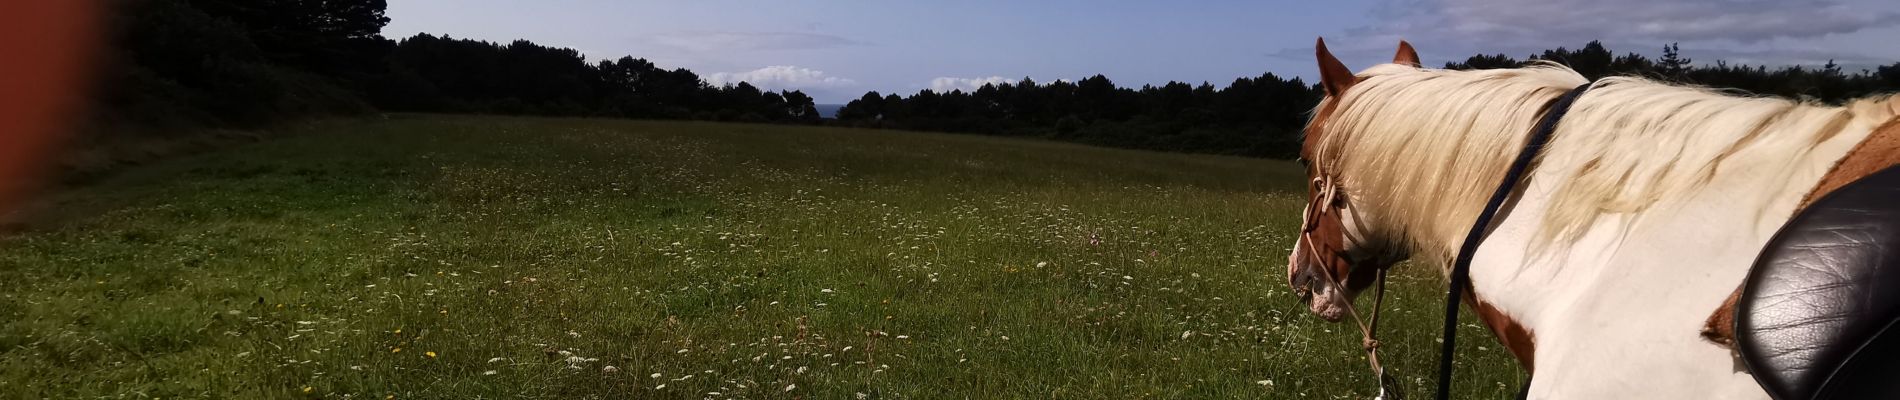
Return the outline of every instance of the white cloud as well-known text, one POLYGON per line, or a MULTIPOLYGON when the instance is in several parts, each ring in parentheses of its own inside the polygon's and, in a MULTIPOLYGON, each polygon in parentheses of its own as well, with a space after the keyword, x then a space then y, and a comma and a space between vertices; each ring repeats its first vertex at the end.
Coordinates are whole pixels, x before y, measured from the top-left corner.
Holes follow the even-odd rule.
POLYGON ((855 85, 855 81, 851 79, 827 75, 825 72, 802 67, 786 65, 766 67, 744 72, 720 72, 705 76, 708 83, 715 85, 735 84, 739 82, 747 82, 764 90, 830 89, 855 85))
POLYGON ((932 79, 929 85, 930 90, 941 93, 956 90, 962 90, 966 92, 974 91, 986 84, 1014 84, 1019 80, 995 76, 974 78, 940 77, 932 79))

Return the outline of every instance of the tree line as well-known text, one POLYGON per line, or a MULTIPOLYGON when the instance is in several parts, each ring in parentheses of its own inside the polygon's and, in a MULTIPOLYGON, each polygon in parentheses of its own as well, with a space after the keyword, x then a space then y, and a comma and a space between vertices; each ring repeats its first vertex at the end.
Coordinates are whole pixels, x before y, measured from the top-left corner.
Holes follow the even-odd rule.
POLYGON ((520 39, 505 45, 480 41, 420 34, 396 42, 389 56, 383 82, 368 92, 377 106, 397 111, 596 116, 632 118, 686 119, 751 122, 816 123, 820 118, 813 99, 800 91, 767 92, 745 82, 723 86, 710 85, 689 69, 663 69, 644 59, 626 57, 589 64, 577 50, 544 46, 520 39))
POLYGON ((927 89, 909 96, 871 92, 845 105, 838 114, 839 123, 853 126, 1040 137, 1108 146, 1173 151, 1248 155, 1286 158, 1296 155, 1301 126, 1322 95, 1318 88, 1299 79, 1269 74, 1240 78, 1219 89, 1206 82, 1197 85, 1175 82, 1132 89, 1117 86, 1106 76, 1096 75, 1073 82, 1058 80, 1043 85, 1027 77, 1016 83, 987 84, 969 93, 957 89, 943 94, 927 89))
MULTIPOLYGON (((870 92, 846 105, 838 114, 839 123, 855 126, 1049 138, 1117 147, 1284 158, 1298 155, 1300 129, 1322 95, 1317 86, 1267 73, 1259 77, 1241 78, 1221 88, 1177 82, 1133 88, 1118 87, 1101 74, 1073 82, 1059 81, 1043 84, 1026 78, 1016 83, 987 84, 969 93, 957 89, 944 94, 927 89, 908 96, 870 92)), ((1635 53, 1616 55, 1595 40, 1575 50, 1560 47, 1518 59, 1501 54, 1473 56, 1464 61, 1446 63, 1446 69, 1516 68, 1538 59, 1565 64, 1591 79, 1627 75, 1720 88, 1733 88, 1756 94, 1811 98, 1826 102, 1837 102, 1871 94, 1900 90, 1900 62, 1848 74, 1832 62, 1818 68, 1791 66, 1772 69, 1765 66, 1731 65, 1722 61, 1698 66, 1682 56, 1678 44, 1664 45, 1662 57, 1654 59, 1635 53)))
POLYGON ((1662 47, 1662 56, 1655 59, 1633 52, 1617 56, 1598 41, 1593 41, 1573 51, 1562 47, 1527 56, 1524 62, 1501 54, 1472 56, 1461 62, 1447 62, 1444 69, 1482 69, 1519 67, 1530 61, 1543 60, 1565 64, 1591 80, 1609 76, 1640 76, 1658 80, 1721 88, 1737 89, 1747 93, 1795 98, 1809 98, 1828 103, 1836 103, 1863 96, 1900 90, 1900 62, 1849 73, 1831 60, 1820 67, 1788 66, 1772 69, 1764 65, 1733 65, 1718 59, 1712 64, 1697 66, 1691 64, 1692 60, 1683 56, 1679 45, 1673 43, 1662 47))
MULTIPOLYGON (((575 49, 547 46, 523 40, 500 43, 423 34, 397 40, 380 35, 388 21, 384 0, 111 0, 113 30, 91 120, 95 137, 191 131, 204 128, 257 127, 308 117, 381 111, 582 116, 818 124, 1034 137, 1118 147, 1285 158, 1297 153, 1299 132, 1321 92, 1311 83, 1270 73, 1236 79, 1223 86, 1177 82, 1128 88, 1102 75, 1043 83, 1030 79, 941 93, 927 89, 908 95, 868 93, 841 108, 835 120, 821 120, 812 98, 799 91, 764 91, 748 83, 713 85, 689 69, 666 69, 634 56, 591 62, 575 49)), ((1719 61, 1695 66, 1672 44, 1655 60, 1636 53, 1616 55, 1596 41, 1579 48, 1548 50, 1519 59, 1500 54, 1480 55, 1444 65, 1456 69, 1517 67, 1533 59, 1561 62, 1589 77, 1633 75, 1767 94, 1835 101, 1900 88, 1900 63, 1850 73, 1831 63, 1818 68, 1732 65, 1719 61)))
POLYGON ((211 127, 256 127, 298 118, 379 111, 550 115, 798 123, 817 123, 820 119, 812 98, 799 91, 765 91, 747 83, 713 86, 690 70, 661 68, 644 59, 628 57, 591 63, 575 49, 545 46, 520 39, 506 44, 423 34, 392 41, 379 33, 389 21, 384 0, 115 0, 110 3, 112 30, 95 99, 92 134, 159 134, 211 127))

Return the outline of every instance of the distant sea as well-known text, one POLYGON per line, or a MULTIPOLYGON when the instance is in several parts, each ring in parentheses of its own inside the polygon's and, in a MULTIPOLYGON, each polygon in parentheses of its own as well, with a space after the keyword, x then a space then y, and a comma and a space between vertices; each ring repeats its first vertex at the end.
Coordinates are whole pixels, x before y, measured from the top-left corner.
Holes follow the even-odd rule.
POLYGON ((822 118, 836 118, 838 111, 845 105, 841 104, 815 104, 815 107, 822 118))

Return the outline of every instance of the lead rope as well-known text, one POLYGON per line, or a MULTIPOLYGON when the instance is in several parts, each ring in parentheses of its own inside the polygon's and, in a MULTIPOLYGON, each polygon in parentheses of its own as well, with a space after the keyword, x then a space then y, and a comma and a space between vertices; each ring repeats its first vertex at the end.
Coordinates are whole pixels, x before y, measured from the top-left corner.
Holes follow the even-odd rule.
POLYGON ((1508 199, 1530 163, 1541 151, 1555 129, 1558 122, 1567 112, 1570 107, 1592 84, 1587 83, 1572 89, 1553 101, 1528 138, 1523 149, 1517 156, 1469 231, 1452 266, 1442 335, 1443 339, 1439 368, 1437 400, 1449 400, 1460 302, 1464 291, 1469 284, 1470 264, 1477 248, 1504 201, 1508 199))
MULTIPOLYGON (((1386 270, 1382 269, 1378 271, 1378 284, 1373 308, 1369 318, 1361 318, 1351 301, 1344 301, 1344 307, 1362 333, 1362 350, 1366 352, 1369 365, 1379 383, 1380 393, 1377 399, 1386 399, 1399 400, 1404 399, 1394 379, 1387 373, 1378 356, 1378 350, 1383 344, 1376 339, 1376 330, 1381 312, 1386 285, 1386 270)), ((1323 274, 1334 291, 1341 291, 1345 288, 1332 274, 1329 268, 1322 267, 1323 274)), ((1318 254, 1317 248, 1309 244, 1310 253, 1318 254)))
POLYGON ((1378 376, 1380 387, 1380 394, 1375 399, 1403 400, 1404 396, 1396 380, 1391 374, 1387 374, 1378 357, 1377 350, 1382 344, 1376 339, 1376 334, 1386 288, 1388 269, 1378 269, 1377 289, 1370 324, 1362 344, 1367 349, 1369 361, 1378 376))
MULTIPOLYGON (((1403 397, 1394 378, 1387 374, 1379 358, 1378 351, 1382 344, 1375 337, 1386 287, 1387 270, 1379 269, 1377 276, 1377 290, 1370 318, 1366 319, 1361 318, 1350 300, 1344 301, 1345 310, 1362 332, 1362 350, 1366 352, 1369 365, 1378 380, 1380 390, 1377 399, 1401 400, 1403 397)), ((1324 178, 1315 177, 1312 183, 1318 187, 1320 195, 1319 207, 1309 210, 1304 217, 1301 235, 1307 251, 1314 259, 1324 263, 1330 261, 1316 246, 1310 235, 1311 231, 1316 228, 1316 214, 1323 214, 1334 205, 1337 188, 1324 178)), ((1343 293, 1345 287, 1333 274, 1330 267, 1323 265, 1320 269, 1335 293, 1343 293)))

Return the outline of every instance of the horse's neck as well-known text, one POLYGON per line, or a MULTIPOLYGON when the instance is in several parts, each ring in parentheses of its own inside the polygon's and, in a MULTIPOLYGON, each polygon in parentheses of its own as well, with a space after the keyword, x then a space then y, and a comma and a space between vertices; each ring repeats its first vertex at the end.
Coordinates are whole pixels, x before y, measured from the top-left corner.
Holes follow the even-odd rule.
POLYGON ((1756 394, 1717 367, 1705 375, 1682 375, 1684 371, 1729 362, 1727 350, 1703 341, 1697 336, 1701 323, 1740 282, 1761 246, 1785 220, 1808 189, 1872 128, 1870 124, 1857 122, 1837 135, 1805 151, 1790 168, 1786 163, 1751 163, 1747 158, 1731 159, 1713 173, 1706 185, 1690 195, 1635 212, 1605 215, 1584 228, 1577 240, 1551 252, 1533 253, 1532 241, 1541 228, 1560 182, 1591 161, 1564 155, 1562 147, 1552 147, 1524 186, 1522 195, 1476 253, 1471 274, 1475 296, 1521 327, 1531 339, 1538 381, 1553 380, 1545 386, 1588 381, 1596 385, 1566 388, 1567 396, 1596 393, 1583 398, 1667 397, 1678 398, 1715 397, 1730 394, 1752 397, 1756 394), (1678 379, 1684 383, 1670 387, 1671 393, 1629 393, 1622 388, 1656 387, 1637 380, 1678 379), (1763 177, 1788 175, 1786 187, 1762 187, 1763 177), (1607 382, 1631 382, 1631 386, 1601 385, 1607 382))

